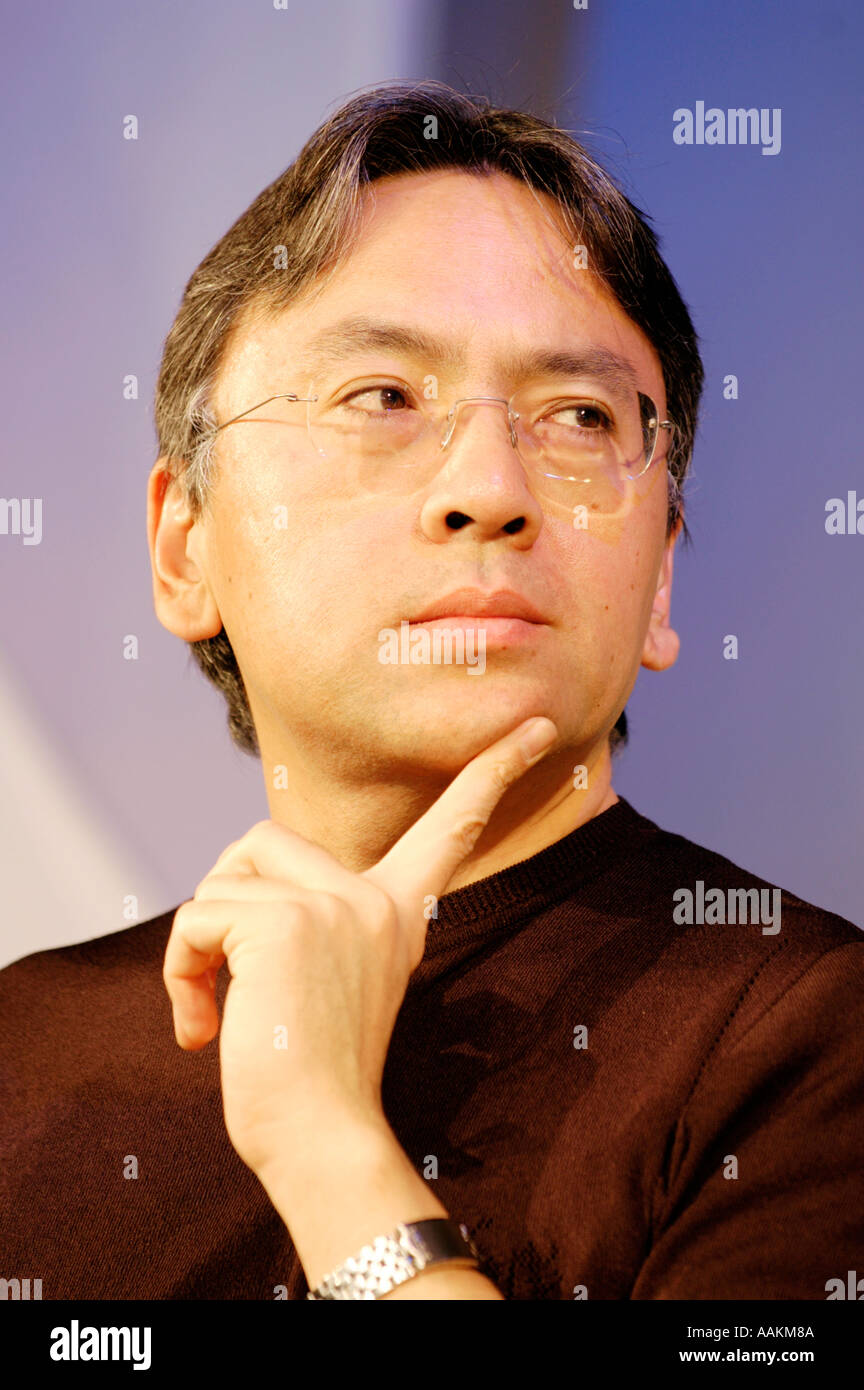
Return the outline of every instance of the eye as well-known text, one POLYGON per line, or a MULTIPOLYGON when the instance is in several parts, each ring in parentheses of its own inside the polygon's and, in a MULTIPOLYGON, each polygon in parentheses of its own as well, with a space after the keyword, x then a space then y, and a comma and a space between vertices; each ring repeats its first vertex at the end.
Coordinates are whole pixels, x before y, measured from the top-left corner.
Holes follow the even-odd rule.
POLYGON ((573 401, 560 404, 547 413, 543 420, 550 420, 559 425, 591 433, 609 431, 613 428, 613 422, 605 410, 595 402, 580 402, 573 401))
POLYGON ((409 403, 407 391, 395 385, 374 385, 365 387, 351 393, 343 399, 342 404, 366 414, 387 414, 403 410, 409 403))

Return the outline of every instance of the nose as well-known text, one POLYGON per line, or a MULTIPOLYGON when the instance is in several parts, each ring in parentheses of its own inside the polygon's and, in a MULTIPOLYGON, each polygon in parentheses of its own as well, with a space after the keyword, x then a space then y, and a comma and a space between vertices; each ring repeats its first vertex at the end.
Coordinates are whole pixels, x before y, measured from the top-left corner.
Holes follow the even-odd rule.
POLYGON ((529 486, 526 472, 513 444, 506 400, 495 398, 470 398, 457 403, 456 411, 443 428, 440 467, 421 511, 421 527, 429 538, 440 542, 456 531, 465 530, 473 539, 515 538, 516 549, 528 549, 534 542, 543 524, 542 508, 529 486))

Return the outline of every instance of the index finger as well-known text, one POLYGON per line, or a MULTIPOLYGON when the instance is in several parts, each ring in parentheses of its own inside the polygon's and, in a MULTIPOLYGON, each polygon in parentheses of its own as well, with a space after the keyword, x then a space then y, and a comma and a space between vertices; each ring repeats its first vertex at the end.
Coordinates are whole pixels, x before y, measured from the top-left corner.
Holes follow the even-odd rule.
POLYGON ((542 717, 528 720, 472 759, 460 772, 433 805, 400 838, 384 857, 362 875, 386 891, 397 902, 406 903, 417 895, 421 886, 425 894, 440 896, 458 866, 471 852, 505 791, 552 747, 559 733, 550 718, 542 717))

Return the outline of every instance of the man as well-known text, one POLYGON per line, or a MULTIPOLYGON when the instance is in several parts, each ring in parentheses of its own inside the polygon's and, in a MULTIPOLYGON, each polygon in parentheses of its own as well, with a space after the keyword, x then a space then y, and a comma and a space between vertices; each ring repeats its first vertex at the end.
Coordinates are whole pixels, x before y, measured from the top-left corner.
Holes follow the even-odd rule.
POLYGON ((366 92, 337 113, 206 257, 190 282, 166 345, 155 406, 161 454, 149 480, 148 527, 157 614, 226 695, 234 741, 261 756, 271 816, 228 848, 180 910, 98 941, 28 957, 4 971, 7 1264, 42 1277, 46 1297, 492 1299, 823 1298, 860 1256, 862 1121, 860 1048, 864 943, 857 929, 647 820, 612 790, 612 757, 639 665, 664 671, 679 653, 669 614, 673 559, 703 377, 695 331, 646 221, 572 139, 539 121, 427 84, 366 92), (436 1254, 426 1269, 410 1255, 406 1226, 436 1254))

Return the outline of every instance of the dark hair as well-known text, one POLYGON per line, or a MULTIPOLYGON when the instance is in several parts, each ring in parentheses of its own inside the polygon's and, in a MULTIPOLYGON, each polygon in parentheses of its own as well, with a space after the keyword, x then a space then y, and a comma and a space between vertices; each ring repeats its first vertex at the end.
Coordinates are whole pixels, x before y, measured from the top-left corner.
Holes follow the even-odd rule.
MULTIPOLYGON (((585 246, 592 270, 652 344, 661 362, 669 417, 676 423, 667 459, 669 482, 668 534, 678 524, 687 536, 680 491, 691 460, 704 375, 696 335, 685 303, 658 250, 658 238, 642 214, 571 135, 532 115, 502 108, 432 81, 380 85, 354 96, 315 132, 293 163, 261 193, 206 256, 190 278, 164 348, 154 405, 159 448, 169 472, 182 486, 195 516, 206 509, 215 469, 210 401, 229 338, 249 312, 276 313, 349 251, 358 230, 364 186, 386 176, 456 167, 477 174, 502 171, 554 199, 572 242, 585 246)), ((227 698, 229 730, 236 745, 252 755, 260 752, 243 680, 225 628, 216 636, 189 644, 200 669, 227 698)), ((623 711, 609 737, 612 750, 627 740, 627 717, 623 711)))

